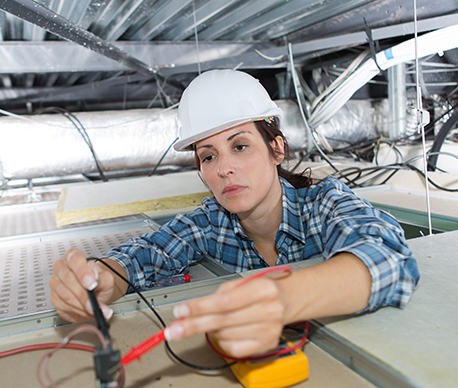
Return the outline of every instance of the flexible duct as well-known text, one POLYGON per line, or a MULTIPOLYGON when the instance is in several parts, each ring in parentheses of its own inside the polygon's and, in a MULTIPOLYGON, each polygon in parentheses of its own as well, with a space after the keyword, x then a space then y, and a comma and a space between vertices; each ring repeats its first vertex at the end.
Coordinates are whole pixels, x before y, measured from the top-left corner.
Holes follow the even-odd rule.
MULTIPOLYGON (((84 174, 97 171, 94 159, 89 148, 74 125, 63 114, 45 114, 32 116, 0 117, 0 166, 4 179, 29 179, 41 177, 61 176, 75 174, 84 174)), ((176 110, 145 109, 139 110, 91 112, 82 112, 73 114, 86 130, 103 171, 114 171, 150 167, 154 167, 174 140, 178 137, 178 123, 176 110)), ((306 146, 305 129, 299 115, 297 105, 292 101, 282 100, 277 102, 284 112, 285 119, 283 129, 292 149, 297 150, 306 146)), ((160 164, 164 165, 182 165, 193 163, 193 154, 189 152, 176 152, 171 148, 160 164)))

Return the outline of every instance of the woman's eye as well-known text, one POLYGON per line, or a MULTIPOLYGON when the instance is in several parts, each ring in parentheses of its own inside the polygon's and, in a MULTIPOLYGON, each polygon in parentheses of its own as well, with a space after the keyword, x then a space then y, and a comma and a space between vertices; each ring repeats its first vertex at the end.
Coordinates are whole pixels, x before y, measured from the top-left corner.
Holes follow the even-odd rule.
POLYGON ((236 151, 242 151, 246 149, 247 145, 246 145, 240 144, 242 145, 237 145, 234 147, 236 151))
POLYGON ((201 163, 203 163, 210 162, 214 157, 214 155, 210 155, 206 156, 203 156, 201 159, 201 163))

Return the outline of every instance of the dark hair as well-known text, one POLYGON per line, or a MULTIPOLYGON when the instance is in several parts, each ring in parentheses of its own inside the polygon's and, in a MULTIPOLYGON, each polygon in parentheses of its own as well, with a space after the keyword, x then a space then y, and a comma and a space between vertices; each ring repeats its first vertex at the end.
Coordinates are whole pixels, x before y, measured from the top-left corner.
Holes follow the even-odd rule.
MULTIPOLYGON (((284 162, 292 159, 292 153, 285 137, 279 128, 278 121, 275 117, 269 121, 264 120, 254 121, 255 127, 261 135, 270 153, 274 159, 278 159, 279 153, 272 147, 271 143, 278 136, 282 137, 284 144, 284 162)), ((308 168, 298 174, 287 170, 280 164, 277 167, 278 175, 286 180, 296 188, 309 187, 318 181, 311 177, 311 170, 308 168)), ((200 171, 200 162, 196 152, 194 156, 196 168, 200 171)), ((201 179, 205 182, 201 176, 201 179)))
MULTIPOLYGON (((269 151, 274 158, 277 158, 279 155, 278 151, 274 150, 270 143, 278 136, 282 137, 284 144, 284 162, 287 162, 292 159, 292 153, 286 138, 279 128, 278 120, 275 116, 271 121, 263 120, 255 121, 254 124, 261 135, 269 150, 269 151)), ((309 168, 299 173, 295 173, 288 170, 283 167, 281 163, 277 167, 278 175, 286 180, 296 188, 308 187, 315 183, 315 181, 311 176, 311 171, 309 168)))

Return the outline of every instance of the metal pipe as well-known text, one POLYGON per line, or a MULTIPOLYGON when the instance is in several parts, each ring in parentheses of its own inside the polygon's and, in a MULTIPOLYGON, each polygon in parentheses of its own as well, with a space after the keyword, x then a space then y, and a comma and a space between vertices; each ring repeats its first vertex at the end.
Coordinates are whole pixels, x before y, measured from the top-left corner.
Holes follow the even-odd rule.
POLYGON ((388 69, 388 94, 390 117, 390 122, 389 137, 392 139, 400 139, 406 137, 406 107, 407 100, 406 95, 406 75, 405 64, 403 63, 388 69))

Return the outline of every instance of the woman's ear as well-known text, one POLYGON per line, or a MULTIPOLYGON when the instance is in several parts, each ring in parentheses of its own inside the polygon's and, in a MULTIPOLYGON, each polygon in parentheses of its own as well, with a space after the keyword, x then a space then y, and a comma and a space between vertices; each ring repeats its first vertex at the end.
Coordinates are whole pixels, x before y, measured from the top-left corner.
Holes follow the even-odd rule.
POLYGON ((284 145, 284 141, 282 136, 278 135, 279 136, 276 136, 274 140, 271 141, 271 146, 274 152, 275 158, 275 163, 276 165, 280 165, 283 161, 285 157, 285 153, 284 155, 285 150, 284 145))

